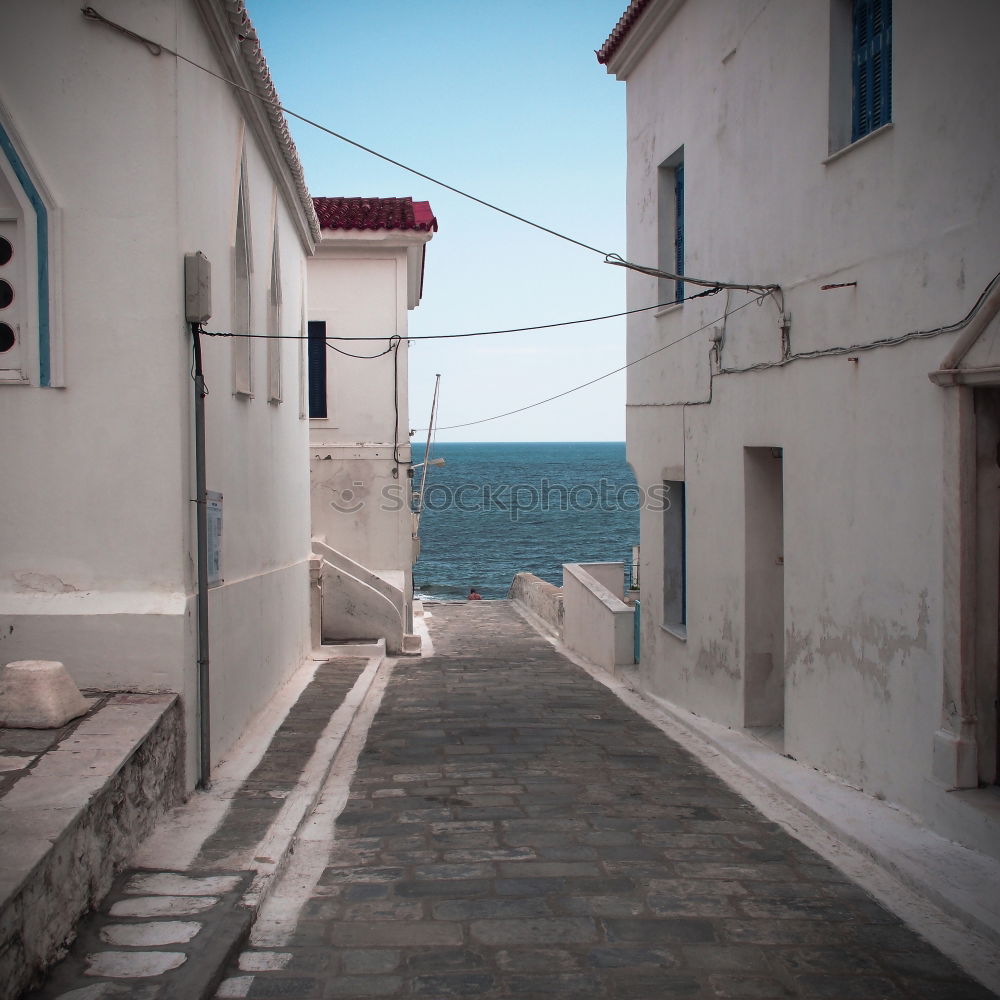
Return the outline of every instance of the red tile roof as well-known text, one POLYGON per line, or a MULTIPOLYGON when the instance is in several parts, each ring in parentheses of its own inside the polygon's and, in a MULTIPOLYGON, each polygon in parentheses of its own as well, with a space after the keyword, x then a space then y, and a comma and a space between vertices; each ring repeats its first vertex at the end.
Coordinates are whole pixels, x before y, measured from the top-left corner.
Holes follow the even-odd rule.
POLYGON ((411 197, 393 198, 376 198, 314 197, 313 202, 322 229, 347 230, 398 230, 437 231, 438 225, 428 201, 414 202, 411 197))
POLYGON ((598 61, 603 65, 607 64, 652 0, 631 0, 629 5, 600 49, 596 53, 598 61))

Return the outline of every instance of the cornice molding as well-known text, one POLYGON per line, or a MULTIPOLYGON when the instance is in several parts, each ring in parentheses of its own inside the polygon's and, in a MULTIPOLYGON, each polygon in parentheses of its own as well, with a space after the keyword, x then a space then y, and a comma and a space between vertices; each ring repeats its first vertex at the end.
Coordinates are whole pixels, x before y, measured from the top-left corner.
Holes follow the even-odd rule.
POLYGON ((278 97, 254 29, 242 0, 194 0, 226 73, 233 82, 264 99, 257 100, 245 91, 233 87, 233 93, 261 146, 264 155, 279 185, 307 252, 312 253, 320 237, 320 229, 299 157, 282 112, 268 102, 278 102, 278 97))
POLYGON ((653 0, 618 45, 614 53, 608 61, 606 69, 619 80, 626 80, 629 75, 685 1, 686 0, 653 0))

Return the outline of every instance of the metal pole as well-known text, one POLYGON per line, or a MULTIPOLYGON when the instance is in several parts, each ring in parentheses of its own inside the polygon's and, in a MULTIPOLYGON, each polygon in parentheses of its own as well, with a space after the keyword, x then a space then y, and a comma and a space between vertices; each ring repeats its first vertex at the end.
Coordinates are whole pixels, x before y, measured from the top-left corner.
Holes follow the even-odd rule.
POLYGON ((440 383, 441 375, 437 373, 432 401, 431 414, 428 425, 420 487, 418 498, 417 523, 418 528, 424 504, 424 493, 429 465, 429 457, 440 383))
POLYGON ((194 356, 196 503, 197 545, 198 690, 198 710, 200 730, 198 787, 207 790, 210 786, 211 758, 210 725, 210 683, 208 596, 208 559, 205 412, 205 388, 202 363, 201 340, 201 327, 199 323, 191 323, 194 356))

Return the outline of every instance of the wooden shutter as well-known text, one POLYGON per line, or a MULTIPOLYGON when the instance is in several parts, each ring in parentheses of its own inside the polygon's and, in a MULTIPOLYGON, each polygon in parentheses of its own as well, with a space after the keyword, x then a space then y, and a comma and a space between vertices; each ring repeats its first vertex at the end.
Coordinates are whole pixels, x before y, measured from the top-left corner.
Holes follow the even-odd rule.
POLYGON ((326 339, 326 322, 310 321, 308 325, 308 368, 309 418, 327 418, 327 387, 326 370, 327 350, 326 339))
POLYGON ((891 0, 853 0, 853 93, 852 142, 891 121, 891 0))

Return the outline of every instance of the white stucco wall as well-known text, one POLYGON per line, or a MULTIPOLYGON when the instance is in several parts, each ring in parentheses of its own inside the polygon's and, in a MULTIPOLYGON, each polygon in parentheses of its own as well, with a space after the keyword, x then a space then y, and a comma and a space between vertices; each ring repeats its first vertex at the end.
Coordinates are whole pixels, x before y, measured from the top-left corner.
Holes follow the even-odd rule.
MULTIPOLYGON (((628 455, 640 486, 686 481, 687 549, 687 636, 662 628, 663 513, 649 508, 641 516, 643 600, 641 677, 654 693, 730 726, 743 726, 747 705, 747 448, 780 449, 783 532, 784 751, 919 812, 952 836, 963 836, 934 777, 933 736, 942 726, 944 678, 953 667, 944 631, 950 519, 959 516, 943 485, 956 474, 955 396, 928 381, 957 335, 793 364, 757 373, 713 375, 712 338, 721 338, 720 367, 730 369, 781 359, 780 305, 771 298, 721 319, 725 310, 752 301, 744 292, 721 293, 629 320, 628 354, 631 361, 706 325, 706 329, 628 369, 628 455)), ((961 320, 1000 266, 999 129, 990 106, 1000 78, 993 39, 1000 24, 1000 9, 987 2, 970 2, 958 20, 930 0, 894 5, 893 125, 830 158, 830 12, 827 4, 731 4, 718 0, 688 0, 628 73, 628 258, 656 265, 657 166, 684 146, 686 273, 735 282, 780 283, 790 320, 790 353, 859 344, 961 320), (851 287, 823 290, 821 285, 856 281, 851 287)), ((656 279, 630 274, 629 307, 656 302, 656 279)))
MULTIPOLYGON (((206 329, 227 331, 232 314, 231 265, 241 141, 246 147, 252 229, 254 326, 265 329, 274 221, 280 233, 283 332, 300 333, 304 247, 287 198, 276 195, 273 175, 230 87, 165 54, 154 58, 145 47, 81 16, 79 5, 63 0, 40 4, 17 0, 5 6, 0 45, 0 89, 7 112, 57 204, 61 230, 61 337, 65 346, 65 388, 0 387, 0 419, 14 429, 3 441, 5 525, 0 555, 0 659, 42 655, 62 660, 81 686, 170 689, 182 693, 188 725, 189 771, 197 745, 194 711, 195 679, 193 405, 190 340, 183 309, 183 253, 202 249, 213 264, 213 314, 206 329)), ((206 340, 208 487, 224 494, 223 585, 211 592, 213 747, 218 756, 308 651, 308 513, 307 424, 299 417, 297 341, 282 345, 285 401, 267 402, 265 341, 254 343, 255 396, 238 400, 231 392, 231 342, 206 340)), ((221 66, 193 1, 111 0, 100 12, 221 72, 221 66)))
MULTIPOLYGON (((409 477, 408 344, 404 340, 397 349, 374 359, 351 358, 333 350, 327 350, 327 418, 310 420, 310 451, 313 534, 373 571, 399 571, 405 573, 407 609, 412 599, 412 566, 414 550, 410 509, 411 483, 409 477)), ((350 340, 334 344, 355 355, 377 355, 389 346, 389 337, 406 335, 408 303, 415 300, 408 261, 430 237, 429 233, 394 231, 326 231, 316 256, 309 263, 309 320, 326 322, 327 336, 388 338, 380 341, 350 340)))
POLYGON ((579 653, 591 662, 611 671, 620 666, 631 666, 634 661, 634 607, 625 604, 621 599, 623 563, 563 564, 563 624, 562 639, 569 648, 579 653))

